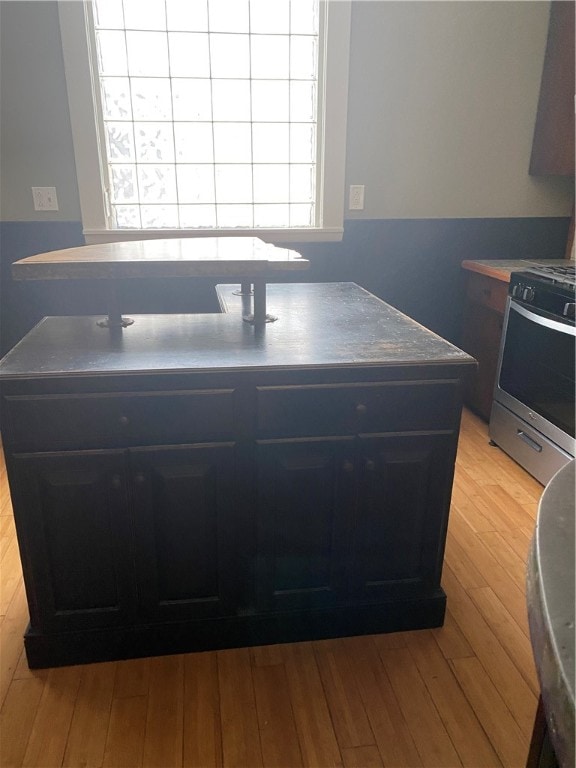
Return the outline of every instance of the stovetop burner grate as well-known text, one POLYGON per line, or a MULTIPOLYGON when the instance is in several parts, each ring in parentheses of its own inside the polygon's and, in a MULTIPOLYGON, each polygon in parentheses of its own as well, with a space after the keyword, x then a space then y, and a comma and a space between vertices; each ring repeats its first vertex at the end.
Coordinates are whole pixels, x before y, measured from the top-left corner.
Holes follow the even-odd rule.
POLYGON ((555 280, 553 281, 564 283, 572 286, 576 284, 576 271, 574 263, 565 266, 555 265, 545 266, 541 265, 530 265, 526 271, 538 275, 555 280))

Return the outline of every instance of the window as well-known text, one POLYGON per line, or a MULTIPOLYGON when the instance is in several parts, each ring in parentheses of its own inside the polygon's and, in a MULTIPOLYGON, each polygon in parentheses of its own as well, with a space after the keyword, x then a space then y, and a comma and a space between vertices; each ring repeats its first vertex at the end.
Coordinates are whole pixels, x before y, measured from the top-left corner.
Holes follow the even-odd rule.
POLYGON ((96 0, 92 3, 60 3, 60 20, 84 230, 87 242, 174 235, 248 233, 275 240, 341 239, 343 215, 349 4, 335 0, 96 0))

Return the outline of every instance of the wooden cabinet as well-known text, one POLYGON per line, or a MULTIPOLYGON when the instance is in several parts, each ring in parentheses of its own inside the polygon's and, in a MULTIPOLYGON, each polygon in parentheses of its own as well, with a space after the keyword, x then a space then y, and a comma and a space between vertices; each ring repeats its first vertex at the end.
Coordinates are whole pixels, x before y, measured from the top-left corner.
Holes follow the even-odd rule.
POLYGON ((347 596, 347 581, 349 574, 349 545, 353 522, 355 497, 355 467, 354 438, 347 437, 318 440, 311 438, 301 440, 260 442, 257 448, 258 480, 257 503, 258 535, 258 571, 257 575, 258 607, 262 610, 282 610, 325 607, 343 603, 347 596))
POLYGON ((530 169, 531 175, 558 175, 573 176, 575 172, 574 117, 575 75, 574 68, 575 46, 575 5, 573 1, 556 0, 551 2, 549 28, 533 142, 530 169))
POLYGON ((488 422, 492 403, 508 288, 508 283, 489 276, 473 272, 467 272, 467 284, 462 333, 461 346, 478 361, 477 374, 468 380, 465 390, 465 403, 488 422))
MULTIPOLYGON (((462 381, 475 366, 470 357, 357 287, 346 284, 270 286, 280 320, 267 328, 252 328, 238 316, 139 316, 131 327, 116 334, 98 326, 93 318, 46 318, 0 364, 3 441, 31 620, 24 642, 30 666, 36 667, 438 626, 443 622, 446 600, 440 581, 461 406, 462 381)), ((227 303, 241 300, 227 285, 227 303)))
POLYGON ((321 440, 270 441, 259 444, 259 477, 258 510, 260 564, 259 577, 260 609, 320 607, 350 601, 366 603, 416 596, 434 588, 439 578, 445 519, 447 478, 444 467, 449 466, 454 446, 450 435, 434 434, 375 436, 364 434, 355 438, 343 437, 321 440))
POLYGON ((95 392, 84 382, 77 392, 50 391, 50 381, 23 394, 16 383, 4 397, 6 424, 5 444, 31 616, 26 648, 32 666, 336 634, 436 625, 442 621, 445 598, 439 586, 460 408, 460 382, 454 378, 401 379, 321 382, 284 385, 279 374, 267 385, 254 387, 240 376, 228 378, 231 388, 176 386, 171 390, 109 391, 100 379, 95 392), (43 452, 51 440, 68 450, 43 452), (201 441, 208 435, 228 435, 228 441, 201 441), (63 421, 59 435, 50 407, 63 421))
POLYGON ((366 436, 360 437, 358 470, 359 488, 357 507, 357 522, 353 551, 353 591, 358 600, 378 602, 389 599, 392 594, 413 597, 433 587, 440 575, 446 519, 439 511, 446 507, 446 479, 444 467, 450 462, 454 449, 449 435, 443 434, 366 436))
POLYGON ((127 476, 122 452, 114 451, 84 452, 18 455, 11 458, 11 486, 32 625, 37 631, 56 632, 114 626, 127 623, 133 613, 136 597, 136 588, 132 566, 127 476), (20 516, 25 509, 25 520, 20 516))
POLYGON ((64 630, 125 624, 137 617, 142 620, 203 617, 230 614, 239 586, 235 564, 232 517, 234 478, 233 444, 207 445, 122 451, 78 452, 14 456, 16 505, 25 505, 31 522, 24 534, 30 552, 27 585, 37 611, 32 617, 33 625, 44 630, 64 630))
POLYGON ((239 574, 235 567, 233 514, 234 506, 234 444, 212 444, 171 447, 132 449, 129 455, 134 504, 133 521, 136 573, 139 596, 139 616, 145 620, 193 619, 234 614, 236 608, 235 596, 238 590, 245 591, 247 586, 239 584, 239 574))

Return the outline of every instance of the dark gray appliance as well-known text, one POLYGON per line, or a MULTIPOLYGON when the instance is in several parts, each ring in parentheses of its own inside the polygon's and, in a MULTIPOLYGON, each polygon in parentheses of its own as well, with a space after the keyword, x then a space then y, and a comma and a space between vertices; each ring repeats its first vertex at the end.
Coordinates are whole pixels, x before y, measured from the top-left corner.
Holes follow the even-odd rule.
POLYGON ((575 312, 576 303, 574 262, 570 261, 543 266, 527 263, 527 270, 511 274, 489 430, 493 441, 543 484, 547 483, 557 471, 575 456, 575 343, 576 339, 575 312))

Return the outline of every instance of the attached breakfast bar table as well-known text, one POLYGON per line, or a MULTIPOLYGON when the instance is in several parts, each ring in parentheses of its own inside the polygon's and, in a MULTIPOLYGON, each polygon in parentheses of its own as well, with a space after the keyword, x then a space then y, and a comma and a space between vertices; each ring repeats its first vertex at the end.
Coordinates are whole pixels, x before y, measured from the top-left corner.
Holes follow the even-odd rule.
POLYGON ((15 280, 102 279, 109 281, 109 306, 107 319, 98 322, 101 327, 126 327, 134 321, 122 315, 117 285, 119 280, 145 278, 162 278, 207 277, 224 278, 228 281, 241 280, 240 295, 253 296, 253 312, 243 317, 244 321, 257 325, 267 322, 273 322, 276 318, 266 313, 266 284, 281 272, 291 272, 308 268, 309 262, 296 252, 267 244, 258 238, 236 237, 211 237, 207 238, 131 241, 79 247, 39 254, 15 262, 11 268, 15 280))

